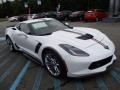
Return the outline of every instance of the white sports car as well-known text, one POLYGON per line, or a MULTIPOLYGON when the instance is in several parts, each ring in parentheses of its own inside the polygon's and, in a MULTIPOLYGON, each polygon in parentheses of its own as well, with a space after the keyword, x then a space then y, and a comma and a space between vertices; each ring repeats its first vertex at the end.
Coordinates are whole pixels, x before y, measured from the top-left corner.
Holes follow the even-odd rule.
POLYGON ((15 16, 8 18, 8 21, 13 22, 18 20, 18 16, 15 16))
POLYGON ((64 76, 73 77, 77 77, 82 76, 89 75, 105 71, 116 59, 116 56, 114 55, 115 49, 115 47, 112 41, 104 34, 98 30, 90 28, 78 27, 71 27, 51 18, 42 18, 44 19, 29 20, 22 22, 19 23, 12 27, 12 26, 7 28, 5 33, 6 37, 6 40, 9 46, 11 51, 18 50, 19 50, 31 56, 43 64, 51 75, 55 77, 60 77, 64 76))

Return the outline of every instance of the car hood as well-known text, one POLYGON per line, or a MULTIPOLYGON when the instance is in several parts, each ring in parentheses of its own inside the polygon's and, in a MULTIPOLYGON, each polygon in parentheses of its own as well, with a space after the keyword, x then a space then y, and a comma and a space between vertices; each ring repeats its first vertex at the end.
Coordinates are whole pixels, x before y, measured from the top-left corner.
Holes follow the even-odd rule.
POLYGON ((88 28, 84 28, 80 27, 82 28, 78 27, 74 27, 73 29, 68 29, 62 30, 55 32, 51 35, 48 37, 55 40, 61 42, 61 44, 67 44, 75 46, 83 49, 87 48, 96 44, 98 44, 98 42, 97 42, 91 38, 89 39, 85 39, 85 40, 81 38, 82 36, 88 34, 92 36, 93 36, 93 39, 94 37, 97 41, 101 42, 104 38, 102 35, 103 34, 99 31, 88 28))

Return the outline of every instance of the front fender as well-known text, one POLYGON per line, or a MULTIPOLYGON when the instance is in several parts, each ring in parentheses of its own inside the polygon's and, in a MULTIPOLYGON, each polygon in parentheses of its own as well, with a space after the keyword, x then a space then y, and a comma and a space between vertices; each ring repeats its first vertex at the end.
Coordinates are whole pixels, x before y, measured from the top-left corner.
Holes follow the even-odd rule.
POLYGON ((41 60, 42 60, 42 54, 44 50, 49 48, 50 49, 56 52, 57 52, 58 55, 63 59, 65 63, 70 60, 69 55, 71 54, 68 53, 58 45, 56 44, 57 45, 53 44, 48 44, 50 45, 46 44, 46 45, 43 44, 40 49, 38 54, 41 60))

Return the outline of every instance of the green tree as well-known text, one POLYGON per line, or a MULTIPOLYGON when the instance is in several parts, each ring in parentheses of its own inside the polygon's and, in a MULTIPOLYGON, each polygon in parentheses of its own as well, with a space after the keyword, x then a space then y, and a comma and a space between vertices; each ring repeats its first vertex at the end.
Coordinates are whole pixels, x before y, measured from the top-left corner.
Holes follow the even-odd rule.
POLYGON ((15 0, 15 1, 11 3, 11 6, 13 15, 18 15, 25 12, 25 9, 23 4, 21 4, 23 3, 17 0, 15 0))
POLYGON ((31 13, 37 13, 47 11, 56 11, 56 8, 59 2, 60 2, 61 6, 61 9, 59 10, 73 10, 71 11, 80 10, 85 10, 92 9, 96 8, 101 9, 108 11, 109 5, 109 0, 40 0, 42 1, 42 5, 38 6, 37 4, 37 0, 14 0, 16 1, 12 2, 7 1, 6 3, 0 4, 0 17, 10 16, 23 14, 28 13, 28 8, 25 8, 24 6, 24 2, 28 2, 29 6, 31 9, 31 13))

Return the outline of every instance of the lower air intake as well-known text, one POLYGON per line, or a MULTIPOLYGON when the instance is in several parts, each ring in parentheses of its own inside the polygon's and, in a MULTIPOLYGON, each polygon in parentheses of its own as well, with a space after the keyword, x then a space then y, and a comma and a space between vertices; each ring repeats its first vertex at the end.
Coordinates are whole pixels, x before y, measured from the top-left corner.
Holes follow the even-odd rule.
POLYGON ((107 64, 110 62, 111 62, 113 56, 111 56, 109 57, 99 61, 93 62, 89 67, 90 71, 91 70, 98 68, 107 64))

